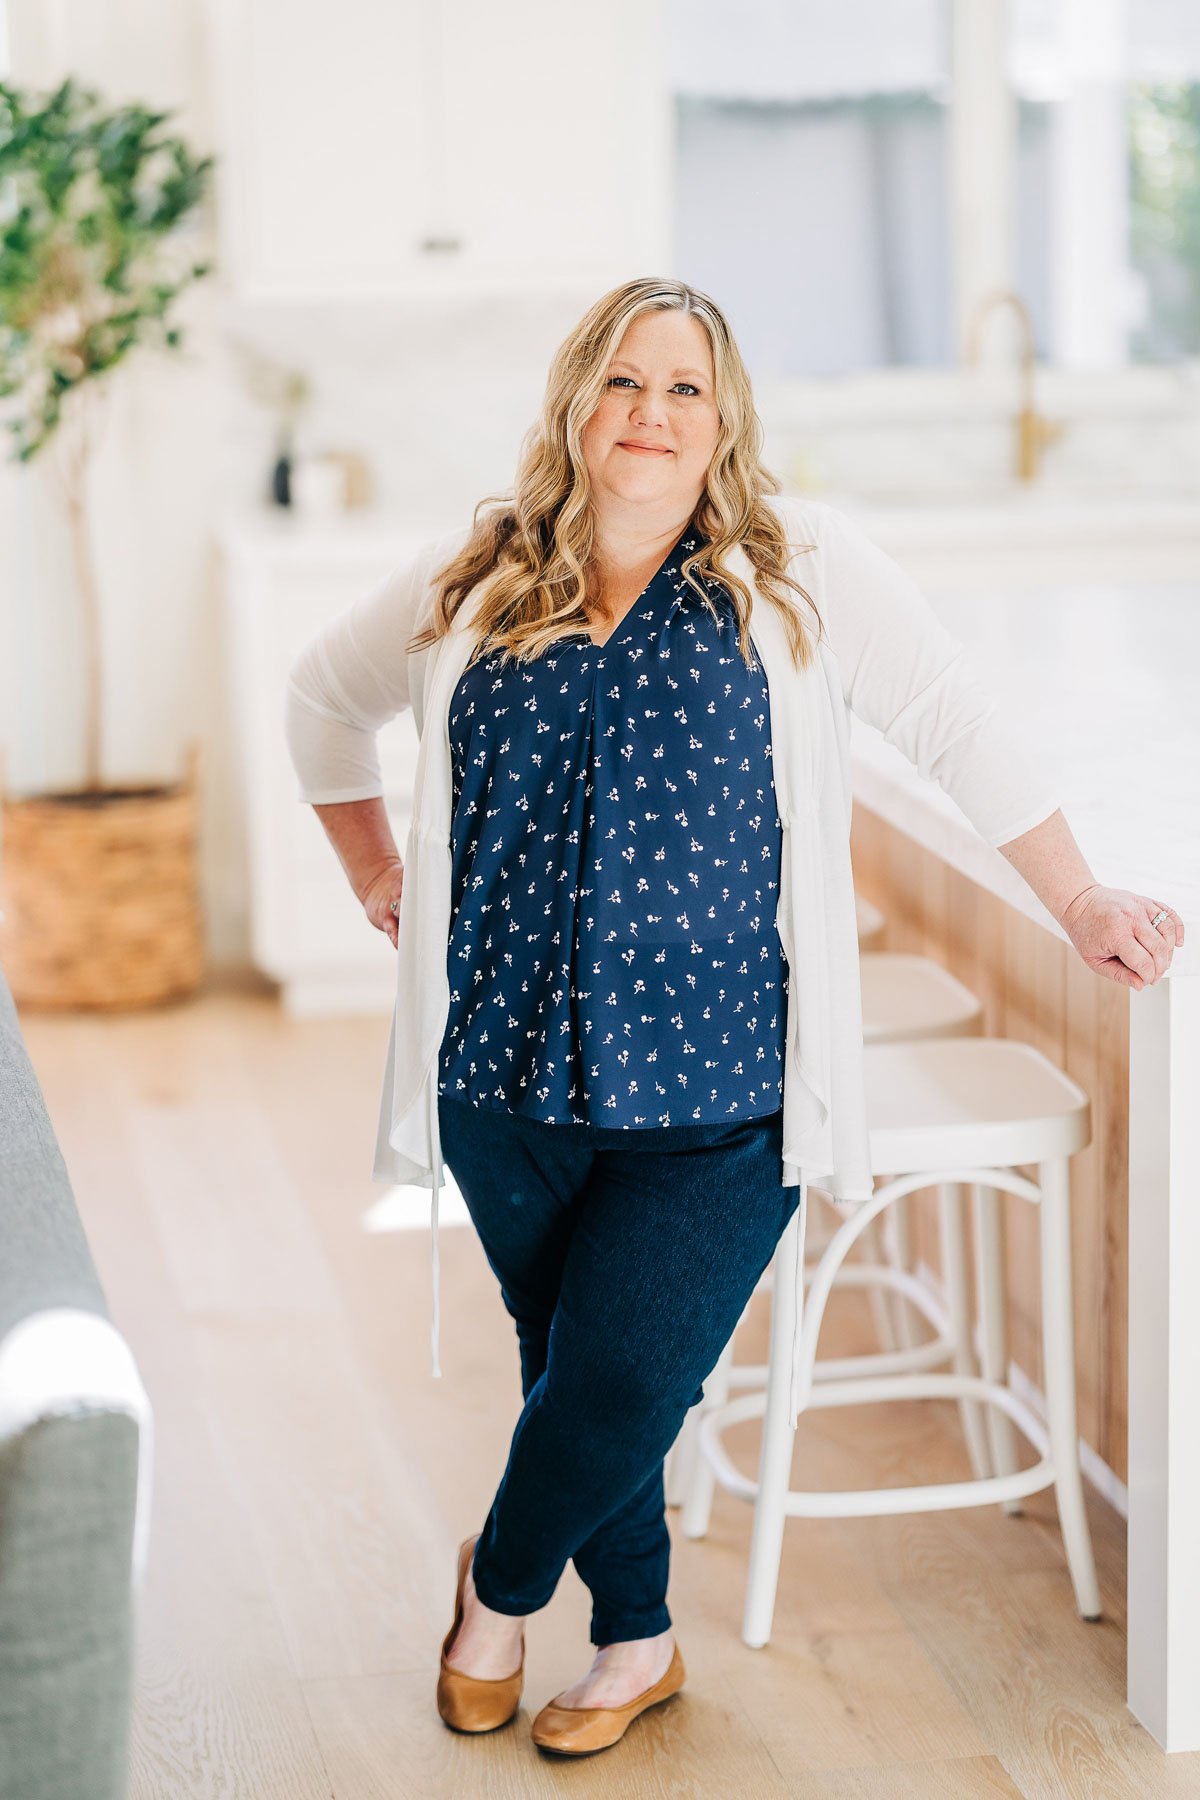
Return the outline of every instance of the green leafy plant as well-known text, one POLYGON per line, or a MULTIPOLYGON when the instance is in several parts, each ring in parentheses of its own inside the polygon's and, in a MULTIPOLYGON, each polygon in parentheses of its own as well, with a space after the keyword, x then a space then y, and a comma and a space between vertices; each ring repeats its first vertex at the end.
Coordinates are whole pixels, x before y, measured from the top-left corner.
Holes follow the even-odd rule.
POLYGON ((86 481, 112 371, 141 344, 174 351, 184 337, 167 315, 183 288, 208 273, 212 264, 193 261, 181 224, 205 195, 213 158, 195 158, 183 140, 160 129, 174 115, 133 104, 113 107, 69 76, 53 93, 34 93, 0 82, 0 400, 7 402, 5 427, 14 440, 13 459, 27 463, 55 438, 83 616, 86 666, 85 745, 87 787, 99 788, 100 699, 98 592, 87 526, 86 481))

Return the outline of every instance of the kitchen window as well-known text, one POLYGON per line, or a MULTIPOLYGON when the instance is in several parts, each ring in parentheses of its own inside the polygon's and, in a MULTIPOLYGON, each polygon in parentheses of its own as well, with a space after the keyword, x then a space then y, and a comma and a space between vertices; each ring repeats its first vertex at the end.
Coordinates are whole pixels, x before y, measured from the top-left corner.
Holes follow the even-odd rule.
MULTIPOLYGON (((1038 357, 1056 367, 1111 370, 1200 356, 1200 11, 1191 0, 886 0, 846 0, 835 10, 812 0, 748 0, 735 12, 713 0, 666 0, 667 59, 675 122, 674 271, 722 298, 756 375, 787 379, 893 367, 953 367, 961 360, 967 320, 981 294, 997 286, 1015 288, 1030 309, 1038 357)), ((1011 316, 989 321, 988 339, 1013 331, 1011 316)))

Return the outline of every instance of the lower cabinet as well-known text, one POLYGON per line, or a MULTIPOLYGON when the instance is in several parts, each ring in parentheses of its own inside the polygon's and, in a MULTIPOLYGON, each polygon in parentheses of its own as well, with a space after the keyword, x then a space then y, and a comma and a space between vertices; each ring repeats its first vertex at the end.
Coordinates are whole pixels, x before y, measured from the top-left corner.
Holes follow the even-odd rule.
MULTIPOLYGON (((442 519, 423 529, 346 521, 319 525, 268 516, 239 517, 225 525, 218 536, 240 790, 243 804, 251 959, 258 970, 280 984, 283 1005, 294 1015, 390 1012, 395 996, 395 952, 389 940, 368 922, 313 807, 300 799, 284 731, 286 676, 300 648, 320 627, 448 527, 442 519)), ((388 813, 398 849, 403 856, 409 826, 418 741, 412 713, 407 710, 381 729, 377 739, 388 813)))

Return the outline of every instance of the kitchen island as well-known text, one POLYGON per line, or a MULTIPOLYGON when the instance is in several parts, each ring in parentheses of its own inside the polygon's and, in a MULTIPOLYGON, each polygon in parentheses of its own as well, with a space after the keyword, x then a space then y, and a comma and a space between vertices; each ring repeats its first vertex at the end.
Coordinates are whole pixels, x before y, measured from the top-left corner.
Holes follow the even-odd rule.
MULTIPOLYGON (((1092 1099, 1094 1140, 1072 1163, 1073 1266, 1080 1425, 1085 1473, 1128 1518, 1128 1706, 1170 1752, 1200 1747, 1200 1265, 1200 582, 1088 582, 963 585, 929 597, 940 619, 969 646, 978 671, 1028 728, 1095 879, 1169 903, 1184 920, 1186 936, 1165 979, 1138 992, 1091 972, 1017 871, 981 839, 951 799, 871 727, 852 721, 855 812, 852 842, 856 887, 888 917, 884 948, 921 951, 944 963, 981 996, 987 1032, 1033 1043, 1084 1087, 1092 1099)), ((1011 1347, 1016 1381, 1037 1394, 1037 1236, 1027 1203, 1005 1195, 1011 1347)), ((936 1244, 921 1218, 916 1247, 936 1244)))

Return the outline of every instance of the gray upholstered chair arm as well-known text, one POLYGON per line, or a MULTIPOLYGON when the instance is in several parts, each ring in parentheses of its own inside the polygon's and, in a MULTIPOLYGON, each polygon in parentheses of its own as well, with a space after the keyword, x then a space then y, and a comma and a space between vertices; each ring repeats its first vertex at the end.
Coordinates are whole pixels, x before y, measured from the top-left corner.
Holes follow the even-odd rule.
POLYGON ((57 1142, 23 1039, 11 993, 0 973, 0 1419, 0 1800, 119 1800, 126 1793, 135 1641, 135 1598, 146 1564, 152 1455, 152 1412, 129 1347, 113 1323, 57 1142))

